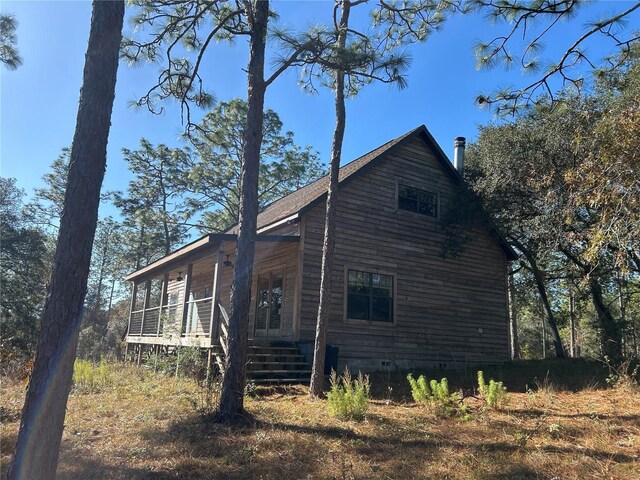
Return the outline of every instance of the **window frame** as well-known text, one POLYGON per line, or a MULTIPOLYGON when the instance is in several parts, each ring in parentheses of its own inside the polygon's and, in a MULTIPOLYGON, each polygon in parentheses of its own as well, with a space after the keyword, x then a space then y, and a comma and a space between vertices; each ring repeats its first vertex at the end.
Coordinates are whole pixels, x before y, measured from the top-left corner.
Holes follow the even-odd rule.
POLYGON ((397 280, 399 276, 394 272, 362 265, 345 265, 343 277, 343 322, 351 324, 373 326, 384 328, 393 328, 396 326, 398 314, 397 305, 397 280), (378 274, 392 277, 393 284, 392 287, 392 294, 393 296, 391 304, 392 310, 392 321, 385 321, 366 319, 356 319, 348 317, 348 307, 349 271, 361 272, 371 274, 378 274))
POLYGON ((434 220, 440 220, 441 202, 440 191, 429 191, 423 186, 407 180, 399 178, 396 178, 395 199, 395 212, 406 212, 410 214, 416 215, 420 218, 426 218, 434 220), (401 208, 399 204, 400 197, 399 195, 401 186, 415 189, 435 196, 436 206, 435 211, 435 215, 428 215, 407 209, 401 208))

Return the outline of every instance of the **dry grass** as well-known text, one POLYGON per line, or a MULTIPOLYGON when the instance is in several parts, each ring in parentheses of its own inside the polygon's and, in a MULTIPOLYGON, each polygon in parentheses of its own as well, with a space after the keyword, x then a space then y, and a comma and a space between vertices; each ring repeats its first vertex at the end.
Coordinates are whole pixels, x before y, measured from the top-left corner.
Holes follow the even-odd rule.
MULTIPOLYGON (((202 394, 194 382, 157 376, 131 367, 112 367, 113 380, 101 393, 71 394, 59 469, 59 479, 406 479, 413 478, 454 479, 640 479, 640 392, 627 389, 588 389, 578 392, 556 392, 549 388, 533 393, 513 393, 507 411, 485 411, 473 397, 466 400, 472 411, 472 420, 438 419, 415 404, 383 400, 375 401, 363 422, 343 422, 328 416, 325 402, 309 400, 303 387, 263 391, 261 397, 248 400, 247 407, 254 419, 238 427, 208 423, 195 409, 202 404, 202 394)), ((18 426, 24 383, 3 379, 0 398, 2 471, 6 471, 18 426)))

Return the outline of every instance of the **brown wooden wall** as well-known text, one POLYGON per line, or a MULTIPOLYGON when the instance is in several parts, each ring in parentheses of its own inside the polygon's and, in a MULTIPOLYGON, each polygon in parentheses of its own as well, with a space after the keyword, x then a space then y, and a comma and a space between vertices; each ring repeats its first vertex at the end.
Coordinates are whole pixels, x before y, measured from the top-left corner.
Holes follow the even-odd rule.
MULTIPOLYGON (((481 230, 473 233, 473 239, 458 258, 442 259, 441 254, 444 237, 437 219, 397 209, 396 186, 398 181, 439 194, 441 215, 448 207, 455 193, 453 182, 421 139, 415 138, 389 154, 373 168, 352 181, 340 190, 333 278, 333 293, 328 342, 339 347, 340 369, 347 363, 353 369, 407 368, 438 364, 495 362, 508 359, 506 287, 506 256, 489 233, 481 230), (347 268, 395 275, 395 324, 345 320, 345 272, 347 268)), ((318 298, 325 204, 321 203, 308 212, 302 220, 303 272, 300 317, 300 339, 313 339, 318 298)))
MULTIPOLYGON (((249 337, 254 338, 255 303, 258 275, 272 271, 284 271, 284 290, 282 312, 281 333, 277 340, 294 340, 294 328, 295 292, 297 269, 298 243, 257 242, 256 247, 252 286, 252 294, 250 312, 249 337)), ((229 311, 230 306, 230 295, 233 267, 224 267, 221 280, 220 303, 229 311)), ((228 242, 223 245, 224 257, 226 261, 226 254, 230 255, 229 260, 235 264, 235 243, 228 242)))

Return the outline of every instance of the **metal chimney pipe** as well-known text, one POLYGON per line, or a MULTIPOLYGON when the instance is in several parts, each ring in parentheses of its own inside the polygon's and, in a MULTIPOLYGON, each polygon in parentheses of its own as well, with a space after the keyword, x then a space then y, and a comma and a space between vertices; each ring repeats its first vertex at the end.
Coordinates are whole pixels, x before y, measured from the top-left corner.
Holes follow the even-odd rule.
POLYGON ((465 137, 456 137, 454 141, 454 166, 458 172, 462 173, 464 162, 464 155, 465 151, 466 141, 465 137))

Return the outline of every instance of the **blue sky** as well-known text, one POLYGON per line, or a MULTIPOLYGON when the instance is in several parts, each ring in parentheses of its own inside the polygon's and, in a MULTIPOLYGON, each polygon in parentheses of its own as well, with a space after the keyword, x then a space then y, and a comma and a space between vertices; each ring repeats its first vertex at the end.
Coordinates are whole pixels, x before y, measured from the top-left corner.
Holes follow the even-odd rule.
MULTIPOLYGON (((2 1, 1 12, 14 14, 18 21, 18 46, 25 64, 14 72, 0 67, 0 175, 17 178, 18 184, 30 194, 33 188, 42 185, 41 178, 62 148, 71 144, 74 128, 91 12, 91 3, 83 1, 2 1)), ((384 85, 370 85, 347 104, 347 125, 343 157, 344 163, 421 124, 425 124, 447 154, 451 154, 454 136, 465 136, 471 141, 477 134, 477 126, 492 121, 493 112, 479 109, 473 102, 477 95, 505 84, 521 85, 532 79, 517 69, 476 71, 472 47, 477 41, 491 38, 503 30, 477 15, 452 18, 425 43, 411 47, 412 64, 408 76, 409 87, 403 91, 384 85)), ((117 88, 108 151, 108 165, 103 190, 125 190, 129 175, 120 153, 122 148, 135 149, 142 136, 155 143, 179 146, 182 129, 179 108, 168 101, 164 115, 156 116, 143 109, 131 109, 130 102, 146 92, 157 76, 158 67, 154 65, 132 68, 121 62, 118 73, 117 88)), ((329 91, 310 97, 299 89, 295 72, 287 72, 267 91, 266 106, 278 112, 286 129, 292 130, 299 145, 313 145, 325 162, 328 158, 334 121, 332 99, 329 91)), ((246 44, 242 39, 234 46, 218 45, 208 54, 203 72, 206 87, 220 100, 246 96, 246 44)), ((578 34, 588 20, 594 20, 602 12, 622 11, 634 2, 611 1, 595 3, 570 22, 557 25, 541 57, 552 60, 578 34)), ((280 15, 280 22, 302 27, 315 21, 326 21, 330 18, 333 2, 321 1, 273 1, 272 6, 280 15)), ((609 46, 602 40, 588 47, 598 56, 609 46)), ((630 26, 640 25, 640 17, 636 14, 630 26)), ((125 33, 131 30, 126 23, 125 33)))

